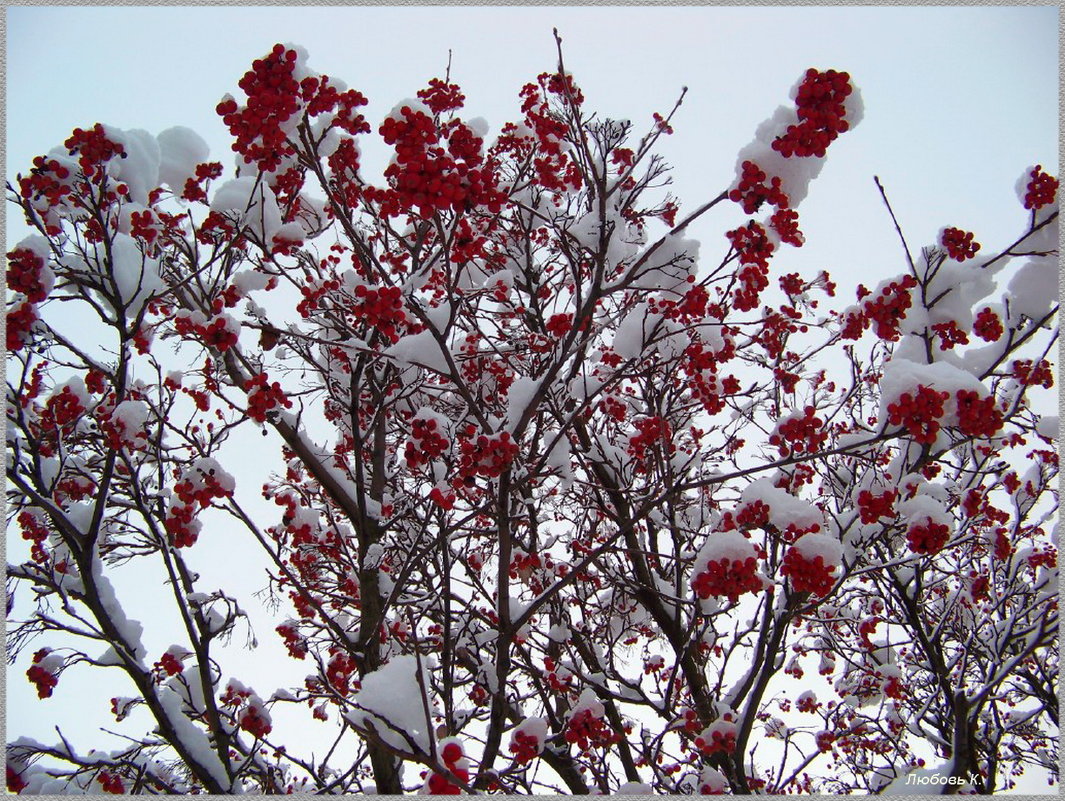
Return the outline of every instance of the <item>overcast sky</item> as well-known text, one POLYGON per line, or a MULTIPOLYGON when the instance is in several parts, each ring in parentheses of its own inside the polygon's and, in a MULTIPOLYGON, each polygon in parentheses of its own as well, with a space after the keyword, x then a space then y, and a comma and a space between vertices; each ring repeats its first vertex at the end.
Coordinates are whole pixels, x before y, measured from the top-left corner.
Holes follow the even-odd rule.
MULTIPOLYGON (((865 101, 865 120, 831 147, 827 165, 800 210, 808 245, 774 260, 775 271, 830 269, 849 304, 854 284, 899 274, 904 267, 896 236, 872 180, 880 176, 914 247, 931 243, 944 224, 972 230, 987 249, 1007 244, 1026 219, 1012 192, 1023 169, 1037 162, 1054 175, 1058 173, 1058 7, 759 7, 297 7, 8 7, 7 12, 7 180, 29 169, 32 158, 60 144, 74 129, 98 122, 157 133, 176 124, 195 128, 211 145, 212 157, 231 167, 227 135, 213 108, 226 91, 239 94, 236 83, 252 62, 278 41, 306 46, 312 69, 341 79, 371 100, 366 116, 376 126, 394 105, 444 73, 451 52, 451 76, 467 95, 466 114, 486 118, 495 133, 503 123, 518 118, 520 86, 556 65, 552 26, 563 35, 567 66, 584 90, 588 107, 611 117, 632 119, 641 132, 655 111, 667 113, 684 85, 690 89, 666 147, 684 212, 725 189, 733 179, 737 151, 753 138, 755 126, 788 100, 788 90, 809 66, 849 71, 865 101)), ((24 733, 51 740, 55 721, 77 730, 62 712, 60 692, 78 687, 68 673, 47 710, 36 705, 23 666, 10 674, 9 715, 9 737, 24 733)), ((736 206, 709 220, 695 233, 712 259, 725 251, 724 233, 743 217, 736 206)), ((171 644, 145 626, 149 650, 171 644)), ((274 688, 268 678, 246 680, 266 697, 274 688)), ((273 626, 260 621, 259 638, 274 640, 273 626)), ((16 220, 10 220, 8 233, 20 238, 16 220)))

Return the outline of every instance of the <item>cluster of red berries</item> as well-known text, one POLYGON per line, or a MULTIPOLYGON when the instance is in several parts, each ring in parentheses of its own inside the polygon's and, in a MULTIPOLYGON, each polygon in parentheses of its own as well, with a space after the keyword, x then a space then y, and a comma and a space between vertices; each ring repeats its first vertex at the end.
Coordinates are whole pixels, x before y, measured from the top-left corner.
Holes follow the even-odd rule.
POLYGON ((627 452, 630 456, 639 461, 646 459, 649 450, 656 450, 662 445, 667 453, 672 453, 675 448, 672 441, 672 432, 668 422, 664 418, 657 416, 651 416, 635 422, 637 433, 630 437, 627 452))
POLYGON ((702 343, 694 342, 686 348, 682 365, 683 372, 692 380, 689 386, 693 394, 700 402, 707 413, 716 415, 726 407, 722 396, 738 393, 740 389, 738 380, 731 374, 719 380, 716 370, 719 360, 724 361, 726 354, 715 353, 705 349, 702 343))
POLYGON ((691 734, 695 734, 701 731, 703 727, 698 714, 695 709, 685 708, 681 711, 681 715, 674 721, 673 726, 686 733, 691 734))
POLYGON ((801 680, 805 674, 803 667, 797 656, 794 656, 786 665, 784 669, 784 673, 793 677, 793 678, 801 680))
POLYGON ((972 582, 969 589, 970 596, 973 602, 978 602, 987 598, 989 592, 990 580, 987 575, 976 575, 972 577, 972 582))
POLYGON ((733 516, 727 512, 725 516, 723 525, 727 527, 730 523, 739 528, 745 530, 756 528, 766 528, 769 524, 771 509, 762 499, 757 499, 741 504, 733 516))
POLYGON ((408 465, 412 468, 416 468, 427 463, 444 453, 449 445, 448 439, 439 432, 437 421, 431 418, 415 418, 412 422, 412 428, 411 439, 406 443, 405 456, 408 465))
POLYGON ((230 706, 234 707, 235 716, 242 729, 253 737, 261 739, 271 732, 271 722, 259 697, 254 693, 235 679, 231 679, 219 699, 223 706, 230 706))
POLYGON ((674 312, 667 311, 665 315, 668 319, 678 319, 684 322, 689 322, 703 319, 711 311, 709 307, 710 293, 704 285, 694 285, 687 289, 680 303, 676 304, 674 312))
POLYGON ((801 377, 799 374, 790 372, 777 365, 773 370, 774 379, 780 386, 783 392, 791 394, 795 393, 796 389, 801 377))
POLYGON ((917 281, 909 274, 896 281, 890 282, 875 298, 864 303, 862 330, 871 322, 875 327, 875 333, 879 338, 889 341, 896 341, 900 335, 899 324, 912 304, 912 298, 909 291, 917 286, 917 281))
POLYGON ((1027 560, 1028 567, 1034 570, 1043 567, 1050 569, 1056 568, 1058 554, 1057 549, 1049 545, 1045 545, 1040 549, 1035 551, 1028 555, 1027 560))
POLYGON ((529 763, 538 756, 542 748, 542 745, 536 736, 520 730, 513 733, 509 749, 514 756, 514 763, 519 765, 529 763))
POLYGON ((623 173, 625 169, 634 165, 635 161, 635 153, 631 148, 617 147, 610 152, 610 159, 611 163, 619 167, 619 173, 623 173))
POLYGON ((542 561, 539 555, 535 553, 529 554, 520 551, 516 551, 513 555, 509 567, 509 574, 512 579, 516 579, 520 577, 529 575, 531 571, 540 569, 542 566, 542 561))
POLYGON ((871 651, 875 649, 875 645, 871 638, 872 634, 874 634, 881 620, 878 616, 873 615, 866 618, 859 623, 858 631, 860 643, 864 649, 871 651))
POLYGON ((247 413, 250 418, 260 423, 265 422, 269 413, 279 406, 290 408, 293 404, 285 395, 278 381, 270 382, 266 373, 259 373, 244 384, 244 390, 248 396, 248 408, 247 413))
POLYGON ((455 160, 455 168, 462 178, 465 189, 464 207, 482 207, 491 214, 499 214, 507 198, 505 193, 499 189, 493 162, 483 162, 482 149, 483 141, 469 127, 458 120, 451 120, 442 130, 447 138, 447 150, 450 157, 455 160))
POLYGON ((282 638, 290 656, 296 659, 304 660, 309 650, 305 640, 299 633, 294 625, 286 624, 282 624, 277 626, 275 630, 282 638))
POLYGON ((440 508, 446 511, 453 508, 457 498, 455 492, 445 491, 438 487, 434 487, 429 494, 429 499, 440 508))
POLYGON ((756 593, 762 590, 763 586, 762 580, 757 576, 757 561, 755 557, 748 557, 742 561, 725 558, 715 561, 708 561, 706 566, 692 581, 693 590, 700 599, 707 599, 711 597, 728 597, 732 602, 736 602, 739 596, 747 592, 756 593))
POLYGON ((553 94, 571 98, 578 104, 583 101, 583 95, 574 83, 571 76, 566 76, 565 84, 559 74, 542 73, 538 77, 536 84, 528 83, 519 91, 519 96, 523 98, 521 110, 529 127, 533 130, 543 150, 550 154, 558 154, 561 149, 559 144, 568 131, 566 123, 550 110, 547 94, 553 94))
POLYGON ((802 157, 814 156, 823 157, 828 146, 842 133, 849 129, 844 101, 854 91, 849 82, 849 73, 830 70, 823 72, 810 68, 797 92, 796 103, 799 124, 788 126, 786 133, 774 140, 771 147, 785 157, 797 156, 802 157))
POLYGON ((27 301, 31 303, 40 303, 46 298, 51 288, 43 277, 45 263, 37 253, 28 248, 17 248, 7 254, 8 264, 7 275, 7 287, 10 292, 18 292, 26 296, 27 301))
POLYGON ((195 177, 191 177, 186 180, 181 197, 189 202, 207 202, 206 183, 221 176, 223 172, 223 166, 220 162, 199 163, 195 169, 195 177))
POLYGON ((31 557, 35 562, 44 563, 47 559, 47 554, 44 548, 44 544, 50 533, 49 528, 45 525, 43 516, 30 510, 24 510, 16 517, 21 531, 22 538, 33 543, 31 547, 31 557))
POLYGON ((243 711, 240 716, 239 721, 240 728, 250 734, 257 739, 261 739, 267 736, 272 729, 270 721, 261 711, 259 706, 255 704, 249 704, 243 711))
POLYGON ((607 747, 621 740, 620 735, 612 730, 606 720, 601 715, 596 715, 592 709, 585 708, 570 717, 565 732, 565 738, 568 743, 576 744, 581 751, 586 752, 595 747, 607 747))
POLYGON ((869 325, 869 319, 860 311, 850 310, 843 316, 843 323, 840 330, 840 338, 846 340, 856 340, 860 338, 869 325))
MULTIPOLYGON (((1014 551, 1014 547, 1008 538, 1006 529, 1002 528, 996 528, 994 538, 993 552, 994 558, 998 561, 1003 562, 1010 558, 1014 551)), ((1016 480, 1015 474, 1010 474, 1016 480)), ((1016 489, 1010 489, 1011 493, 1016 489)))
POLYGON ((298 53, 276 44, 265 58, 255 60, 251 68, 237 84, 247 95, 247 105, 241 109, 232 97, 225 97, 215 109, 236 139, 231 149, 243 156, 245 163, 257 163, 263 171, 273 171, 280 163, 281 159, 294 153, 293 147, 286 142, 287 136, 282 127, 299 109, 298 99, 299 84, 293 76, 298 53))
POLYGON ((225 688, 220 698, 221 703, 225 706, 239 707, 247 701, 251 696, 252 692, 235 679, 230 679, 225 688))
MULTIPOLYGON (((488 239, 472 226, 468 218, 460 218, 454 230, 450 243, 451 249, 449 260, 456 264, 464 264, 471 261, 488 256, 488 239)), ((494 299, 500 302, 506 302, 509 290, 504 282, 498 281, 492 291, 494 299)), ((484 230, 491 230, 493 226, 490 222, 484 230)))
POLYGON ((752 221, 747 224, 725 234, 738 255, 740 264, 753 264, 766 267, 774 249, 764 228, 756 222, 752 221))
POLYGON ((699 795, 724 795, 728 786, 726 781, 720 773, 710 766, 706 766, 703 770, 703 778, 702 782, 699 786, 699 795), (714 771, 713 779, 708 782, 705 778, 709 771, 714 771))
POLYGON ((397 342, 399 338, 398 328, 407 322, 401 286, 389 286, 374 288, 359 284, 354 290, 356 301, 352 308, 352 313, 356 319, 377 329, 393 343, 397 342))
POLYGON ((738 254, 739 261, 742 266, 737 272, 736 276, 740 284, 733 297, 733 303, 737 310, 749 311, 757 307, 761 291, 768 287, 768 263, 774 251, 774 245, 769 239, 765 230, 760 224, 753 222, 725 234, 738 254))
POLYGON ((348 695, 352 689, 350 684, 352 675, 356 673, 358 665, 349 654, 337 650, 331 657, 326 667, 325 677, 329 684, 339 693, 344 696, 348 695))
POLYGON ((796 454, 817 452, 828 439, 828 433, 824 428, 824 423, 817 415, 814 406, 806 406, 801 416, 791 416, 780 423, 768 440, 769 444, 777 447, 781 456, 787 457, 796 454))
POLYGON ((300 504, 296 494, 287 492, 280 492, 274 496, 274 503, 285 508, 281 518, 285 531, 293 537, 292 544, 294 548, 313 542, 311 521, 308 517, 299 515, 300 504))
MULTIPOLYGON (((538 77, 539 84, 548 92, 565 98, 578 106, 584 103, 584 95, 577 85, 572 75, 559 73, 541 73, 538 77)), ((658 122, 663 122, 657 113, 653 115, 658 122)))
MULTIPOLYGON (((236 284, 231 284, 222 289, 212 301, 211 307, 214 314, 220 314, 226 308, 231 308, 235 307, 243 296, 242 290, 236 284)), ((273 288, 268 285, 266 288, 273 288)))
POLYGON ((894 504, 898 493, 894 490, 888 490, 881 494, 875 495, 869 490, 862 490, 859 494, 857 499, 861 522, 865 524, 873 524, 884 518, 894 518, 894 504))
POLYGON ((824 730, 817 733, 815 740, 819 751, 822 752, 827 752, 832 750, 834 741, 836 740, 836 735, 830 731, 824 730))
POLYGON ((735 752, 737 728, 730 714, 726 713, 723 717, 718 719, 694 739, 694 744, 701 754, 709 756, 716 753, 731 754, 735 752))
POLYGON ((826 596, 831 590, 835 583, 833 576, 834 566, 825 564, 822 555, 816 555, 812 560, 807 558, 796 547, 790 547, 785 555, 779 572, 783 575, 789 577, 792 590, 797 593, 804 592, 809 592, 820 597, 826 596))
POLYGON ((1042 171, 1041 165, 1036 165, 1029 173, 1030 180, 1027 185, 1024 205, 1025 209, 1037 210, 1054 202, 1059 184, 1058 180, 1042 171))
POLYGON ((395 166, 390 175, 398 192, 406 194, 411 206, 425 206, 427 216, 437 209, 443 210, 452 206, 452 194, 461 190, 461 179, 454 169, 444 176, 445 166, 451 166, 436 146, 440 139, 436 123, 429 115, 406 106, 399 110, 399 115, 385 118, 378 130, 386 145, 393 145, 396 151, 395 166), (431 195, 427 192, 415 198, 424 183, 424 190, 435 190, 431 195))
POLYGON ((199 478, 196 482, 186 477, 174 485, 174 492, 185 505, 199 504, 202 509, 210 505, 213 499, 229 497, 233 494, 231 490, 222 486, 215 474, 215 470, 211 467, 206 471, 196 468, 199 478))
POLYGON ((965 435, 977 437, 992 437, 1001 430, 1003 423, 1002 413, 996 408, 994 397, 990 396, 981 399, 975 390, 958 390, 955 397, 957 406, 958 428, 965 435))
POLYGON ((424 112, 403 105, 398 116, 387 117, 379 130, 386 144, 395 146, 396 158, 385 171, 391 190, 366 189, 368 199, 381 203, 382 214, 389 216, 416 212, 428 218, 438 211, 452 210, 459 213, 468 207, 485 206, 493 215, 501 210, 506 195, 498 190, 492 165, 482 165, 482 140, 460 121, 453 120, 438 129, 437 123, 424 112), (446 151, 440 144, 442 136, 447 144, 446 151))
POLYGON ((1050 363, 1046 360, 1041 360, 1037 365, 1031 360, 1013 360, 1011 367, 1012 377, 1024 386, 1040 386, 1048 389, 1053 387, 1054 382, 1050 363))
POLYGON ((801 247, 804 243, 804 237, 798 226, 799 215, 797 211, 786 209, 780 209, 771 216, 770 224, 782 241, 795 247, 801 247))
POLYGON ((9 353, 17 352, 29 341, 32 328, 39 318, 34 304, 25 301, 15 305, 6 312, 6 348, 9 353))
POLYGON ((40 417, 40 425, 43 435, 51 441, 61 439, 72 434, 81 418, 85 415, 86 410, 79 395, 68 386, 63 387, 60 392, 52 395, 46 403, 40 417))
MULTIPOLYGON (((465 758, 462 746, 457 742, 453 740, 446 743, 440 751, 440 758, 444 765, 453 776, 464 783, 468 783, 470 777, 468 762, 465 758)), ((435 773, 428 780, 428 791, 434 795, 457 795, 465 792, 461 787, 451 782, 445 774, 435 773)))
POLYGON ((125 158, 126 154, 122 145, 108 139, 101 123, 96 123, 90 130, 75 128, 71 136, 63 143, 70 155, 79 157, 79 165, 85 177, 91 179, 97 174, 97 168, 103 176, 103 166, 115 156, 125 158))
POLYGON ((51 663, 56 660, 49 658, 52 649, 44 648, 37 651, 33 657, 31 666, 26 673, 28 680, 35 685, 40 699, 51 697, 53 689, 57 686, 58 676, 53 672, 51 663))
POLYGON ((903 393, 897 401, 888 405, 889 421, 891 425, 903 425, 914 439, 920 444, 931 444, 935 442, 940 428, 939 420, 943 417, 945 401, 949 398, 949 393, 936 391, 920 384, 915 394, 903 393))
POLYGON ((898 700, 905 699, 905 689, 898 675, 889 675, 886 679, 882 681, 881 690, 886 697, 898 700))
POLYGON ((148 433, 143 426, 143 421, 137 421, 137 427, 131 427, 129 418, 122 415, 117 415, 108 402, 113 401, 113 395, 110 395, 107 402, 98 405, 94 413, 108 447, 116 451, 126 448, 141 450, 145 447, 148 439, 148 433))
POLYGON ((563 77, 558 74, 542 73, 535 84, 529 83, 522 88, 520 95, 523 99, 521 108, 526 126, 533 132, 535 143, 526 137, 516 136, 514 125, 506 125, 498 146, 502 152, 508 149, 524 159, 535 146, 537 154, 532 160, 539 185, 549 191, 564 192, 568 187, 578 191, 583 181, 581 173, 575 162, 561 151, 561 144, 568 132, 568 127, 562 116, 551 109, 548 97, 549 93, 560 97, 565 105, 580 105, 583 101, 583 95, 570 76, 563 77))
POLYGON ((239 338, 239 326, 236 321, 226 315, 218 315, 207 322, 198 322, 204 317, 197 317, 185 312, 173 316, 175 329, 178 334, 185 337, 196 337, 209 347, 213 347, 220 351, 224 351, 236 345, 239 338))
MULTIPOLYGON (((218 245, 225 241, 235 233, 235 227, 227 217, 219 212, 211 211, 206 216, 196 231, 196 238, 199 243, 207 246, 218 245)), ((234 247, 243 246, 238 242, 234 242, 234 247)))
POLYGON ((435 114, 456 110, 463 106, 465 97, 461 92, 460 87, 454 84, 447 83, 437 78, 432 78, 429 82, 428 88, 417 91, 418 98, 424 102, 435 114))
POLYGON ((471 433, 460 441, 459 479, 469 484, 476 475, 491 478, 497 477, 508 468, 518 453, 518 445, 512 441, 509 432, 505 431, 496 434, 480 434, 474 439, 471 433))
POLYGON ((656 654, 645 658, 643 667, 645 675, 654 675, 660 673, 665 667, 665 659, 660 655, 656 654))
POLYGON ((176 503, 171 505, 164 522, 164 526, 167 531, 170 543, 177 548, 190 547, 196 543, 201 526, 196 518, 197 510, 195 506, 176 503))
POLYGON ((573 315, 566 313, 560 313, 551 316, 545 323, 545 330, 550 334, 560 339, 571 330, 573 315))
POLYGON ((973 331, 975 335, 988 342, 993 342, 998 340, 1004 334, 1004 328, 1002 322, 998 316, 994 313, 990 307, 986 307, 977 314, 973 324, 973 331))
POLYGON ((973 258, 980 249, 980 244, 973 241, 974 234, 954 227, 948 227, 943 230, 941 238, 942 245, 947 251, 949 257, 960 262, 973 258))
POLYGON ((567 693, 570 689, 573 676, 564 670, 560 670, 559 667, 551 657, 544 657, 544 678, 549 688, 556 693, 567 693))
POLYGON ((353 135, 368 133, 371 129, 369 124, 357 110, 368 102, 365 96, 356 90, 350 89, 341 91, 330 82, 329 76, 323 74, 319 77, 307 76, 300 81, 300 97, 306 104, 305 114, 312 117, 327 113, 333 113, 332 124, 353 135))
POLYGON ((300 287, 302 298, 298 303, 296 309, 306 319, 318 306, 320 300, 341 287, 339 279, 331 278, 319 282, 315 281, 304 282, 300 287))
POLYGON ((543 156, 539 156, 533 159, 533 165, 536 172, 539 185, 549 191, 564 192, 568 186, 575 190, 579 190, 583 182, 582 174, 576 163, 564 155, 550 154, 543 156))
POLYGON ((182 673, 184 669, 182 662, 173 651, 167 651, 162 655, 161 659, 153 664, 153 671, 155 675, 161 679, 167 677, 171 677, 182 673))
POLYGON ((953 319, 945 322, 934 324, 931 327, 934 337, 939 340, 939 349, 942 351, 951 350, 956 345, 963 345, 969 342, 967 334, 961 329, 953 319))
POLYGON ((971 518, 976 518, 980 513, 986 499, 982 487, 968 490, 963 499, 961 505, 966 515, 971 518))
POLYGON ((664 297, 653 297, 648 300, 648 309, 651 314, 660 314, 668 320, 679 320, 683 322, 689 322, 701 320, 712 310, 709 304, 709 293, 705 286, 695 283, 695 276, 689 275, 686 279, 689 285, 679 301, 664 297))
POLYGON ((85 383, 89 392, 96 394, 102 394, 105 390, 105 383, 106 377, 102 372, 92 369, 85 374, 85 383))
POLYGON ((96 779, 100 784, 104 793, 113 794, 125 794, 125 788, 121 777, 117 774, 113 774, 106 770, 102 770, 97 774, 96 779))
POLYGON ((815 695, 811 692, 805 692, 797 699, 796 708, 799 712, 815 713, 821 705, 817 700, 815 695))
POLYGON ((159 235, 159 231, 155 226, 155 222, 152 211, 149 209, 142 212, 132 212, 130 218, 132 236, 141 240, 146 244, 150 246, 159 235))
MULTIPOLYGON (((304 619, 312 619, 317 615, 317 610, 310 597, 307 593, 294 591, 289 593, 289 598, 300 617, 304 619)), ((303 567, 297 561, 298 552, 293 558, 293 563, 299 567, 303 567)), ((309 557, 309 559, 314 559, 313 553, 309 557)))
POLYGON ((740 204, 745 214, 753 214, 766 202, 781 209, 787 209, 789 205, 789 197, 781 190, 781 178, 774 176, 766 186, 767 174, 754 162, 748 160, 743 162, 741 166, 742 172, 739 182, 729 193, 729 199, 740 204))
POLYGON ((271 239, 271 251, 274 256, 292 256, 298 247, 305 243, 300 236, 283 236, 276 232, 271 239))
POLYGON ((789 273, 779 278, 778 281, 781 290, 791 298, 801 294, 806 291, 807 286, 799 273, 789 273))
POLYGON ((949 538, 949 529, 947 525, 935 522, 930 518, 926 518, 924 523, 914 523, 909 526, 906 535, 908 546, 913 553, 934 554, 941 550, 949 538))
POLYGON ((332 189, 337 193, 338 197, 347 208, 352 208, 356 206, 361 196, 361 188, 357 180, 360 163, 360 152, 354 139, 343 139, 334 153, 328 157, 327 161, 332 175, 330 182, 332 189))
MULTIPOLYGON (((38 156, 33 159, 33 167, 30 176, 19 176, 19 188, 21 197, 37 204, 43 200, 44 209, 50 209, 60 205, 65 197, 73 192, 70 170, 55 159, 38 156)), ((50 218, 46 230, 49 235, 58 234, 60 229, 55 223, 54 218, 50 218)))
POLYGON ((798 311, 788 305, 782 305, 779 312, 769 309, 765 309, 761 328, 754 337, 755 341, 764 348, 770 359, 776 360, 783 355, 790 335, 797 332, 808 330, 806 325, 795 322, 802 318, 798 311))
POLYGON ((812 485, 817 474, 814 468, 804 462, 785 466, 779 470, 773 483, 774 487, 784 490, 793 495, 798 495, 805 485, 812 485))

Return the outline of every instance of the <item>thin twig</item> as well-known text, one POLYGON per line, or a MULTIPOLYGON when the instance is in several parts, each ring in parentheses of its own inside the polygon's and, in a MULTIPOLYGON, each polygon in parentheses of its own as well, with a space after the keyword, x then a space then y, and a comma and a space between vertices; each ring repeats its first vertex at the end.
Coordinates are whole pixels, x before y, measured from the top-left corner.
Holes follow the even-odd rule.
POLYGON ((888 199, 885 190, 878 177, 874 175, 874 180, 888 210, 900 238, 912 273, 916 276, 917 272, 915 266, 912 256, 899 223, 888 199))

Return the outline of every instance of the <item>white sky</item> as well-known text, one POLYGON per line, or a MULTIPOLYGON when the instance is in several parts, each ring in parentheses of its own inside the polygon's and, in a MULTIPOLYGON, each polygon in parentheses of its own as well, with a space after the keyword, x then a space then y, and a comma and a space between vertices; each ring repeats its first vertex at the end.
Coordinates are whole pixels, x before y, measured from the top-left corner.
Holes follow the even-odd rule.
MULTIPOLYGON (((774 273, 828 269, 839 284, 842 304, 853 302, 853 286, 901 273, 903 263, 896 236, 871 178, 880 175, 913 249, 931 243, 944 224, 972 230, 986 249, 1006 245, 1022 227, 1026 214, 1014 197, 1014 183, 1025 168, 1037 162, 1054 175, 1058 172, 1058 7, 1035 7, 529 7, 8 7, 7 12, 7 180, 29 169, 32 158, 62 143, 72 129, 99 122, 157 133, 176 124, 195 128, 211 145, 213 158, 231 167, 228 137, 213 108, 251 65, 277 41, 306 46, 312 69, 341 79, 371 100, 366 116, 375 127, 390 109, 443 73, 452 50, 452 77, 467 95, 466 115, 487 118, 495 134, 503 123, 518 118, 520 86, 555 66, 554 25, 564 38, 566 64, 584 91, 589 109, 633 121, 642 133, 655 111, 667 113, 683 85, 690 89, 664 153, 677 169, 673 191, 682 201, 681 214, 726 188, 733 178, 737 151, 753 138, 755 126, 788 100, 788 90, 808 66, 849 71, 865 102, 865 120, 833 144, 824 170, 800 210, 807 246, 786 251, 773 261, 774 273)), ((55 699, 38 703, 20 665, 10 673, 8 735, 28 734, 51 741, 54 723, 78 731, 62 705, 76 700, 76 670, 63 675, 55 699)), ((725 253, 723 233, 743 219, 738 206, 712 216, 694 235, 702 240, 705 259, 725 253)), ((168 644, 146 619, 146 640, 153 660, 168 644)), ((280 684, 236 673, 265 697, 280 684)), ((258 637, 276 647, 273 623, 258 620, 258 637)), ((243 544, 233 543, 232 559, 213 554, 217 564, 233 565, 243 544)), ((8 237, 22 238, 17 218, 8 220, 8 237)), ((74 739, 84 747, 97 738, 74 739)))

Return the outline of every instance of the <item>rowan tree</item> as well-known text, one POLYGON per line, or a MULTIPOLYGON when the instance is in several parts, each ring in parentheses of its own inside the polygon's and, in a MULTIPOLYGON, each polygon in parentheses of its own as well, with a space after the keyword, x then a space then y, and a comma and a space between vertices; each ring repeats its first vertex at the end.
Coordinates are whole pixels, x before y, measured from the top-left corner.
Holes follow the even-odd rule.
POLYGON ((871 289, 776 267, 804 243, 797 209, 833 142, 861 120, 862 100, 847 72, 810 68, 737 159, 735 182, 689 208, 667 193, 670 168, 657 152, 681 104, 643 124, 598 117, 562 61, 520 89, 518 117, 490 141, 450 78, 434 79, 380 122, 363 117, 364 94, 311 69, 301 47, 275 45, 216 107, 232 136, 237 172, 210 158, 202 139, 184 127, 153 135, 96 124, 76 131, 7 187, 33 233, 8 252, 7 473, 9 655, 40 695, 42 716, 66 670, 108 669, 128 677, 129 696, 84 699, 114 716, 124 737, 90 750, 20 738, 7 743, 8 788, 16 791, 405 793, 709 793, 877 791, 915 771, 939 777, 947 789, 993 792, 1033 765, 1056 776, 1057 688, 1056 418, 1043 415, 1057 335, 1057 181, 1036 165, 1019 178, 1015 240, 991 249, 946 219, 939 240, 913 252, 900 228, 899 271, 871 289), (197 572, 219 537, 240 537, 272 565, 259 580, 280 607, 274 635, 309 672, 302 686, 252 686, 228 675, 220 644, 247 615, 233 590, 204 585, 197 572), (148 565, 162 571, 176 626, 168 650, 150 654, 112 578, 148 565), (254 426, 269 435, 253 458, 277 461, 265 486, 244 484, 238 434, 254 426), (359 144, 377 136, 395 153, 381 177, 363 174, 359 144), (688 228, 717 214, 725 222, 716 240, 695 242, 688 228), (282 708, 303 712, 299 727, 274 726, 282 708), (330 749, 307 750, 310 731, 337 738, 330 749))

